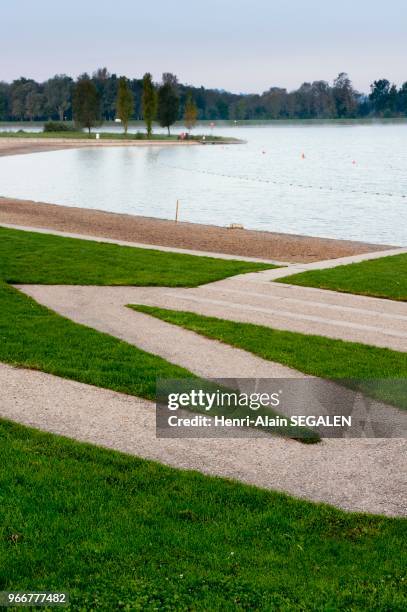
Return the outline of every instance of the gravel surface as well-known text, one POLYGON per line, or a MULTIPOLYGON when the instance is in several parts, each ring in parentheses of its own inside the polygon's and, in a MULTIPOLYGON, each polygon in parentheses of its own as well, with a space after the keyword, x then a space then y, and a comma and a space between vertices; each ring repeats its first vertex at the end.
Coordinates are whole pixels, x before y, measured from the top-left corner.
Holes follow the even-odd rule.
POLYGON ((128 304, 147 303, 164 300, 171 309, 171 299, 165 293, 169 289, 151 288, 59 286, 24 285, 17 287, 38 302, 74 321, 104 332, 126 341, 148 352, 158 355, 171 362, 182 366, 204 377, 232 378, 236 377, 291 378, 304 378, 303 374, 285 366, 262 359, 250 353, 204 337, 190 331, 125 307, 128 304))
POLYGON ((0 416, 47 431, 154 460, 176 467, 234 479, 268 489, 283 491, 295 496, 318 502, 326 502, 346 510, 367 512, 392 516, 403 516, 406 512, 406 441, 397 439, 348 439, 326 440, 319 444, 309 446, 293 441, 270 437, 243 439, 156 439, 154 404, 140 399, 59 378, 40 372, 15 368, 0 364, 0 383, 2 391, 0 402, 0 416))
MULTIPOLYGON (((191 289, 159 287, 114 287, 80 286, 18 285, 21 290, 46 306, 75 321, 114 335, 186 367, 198 366, 206 354, 204 348, 195 353, 195 349, 187 350, 190 333, 175 326, 165 327, 155 319, 124 307, 128 304, 143 304, 165 308, 190 311, 205 315, 237 321, 254 323, 274 328, 324 336, 388 348, 400 351, 407 351, 407 303, 271 282, 272 271, 242 275, 191 289)), ((240 370, 247 376, 251 376, 247 356, 245 369, 240 370)), ((194 334, 197 343, 207 340, 194 334)), ((222 370, 222 356, 217 367, 222 370)), ((229 360, 223 367, 233 363, 229 360)))

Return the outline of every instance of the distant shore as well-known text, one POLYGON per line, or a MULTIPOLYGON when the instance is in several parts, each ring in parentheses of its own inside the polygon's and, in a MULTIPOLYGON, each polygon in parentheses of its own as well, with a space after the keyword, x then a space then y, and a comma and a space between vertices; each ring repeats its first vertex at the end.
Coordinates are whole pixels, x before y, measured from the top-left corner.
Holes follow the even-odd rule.
POLYGON ((27 132, 23 135, 17 134, 0 133, 0 156, 49 151, 74 148, 105 147, 114 147, 177 146, 208 145, 244 144, 244 141, 236 138, 206 136, 202 137, 196 136, 180 140, 177 135, 169 136, 153 135, 151 139, 145 138, 137 138, 133 133, 126 136, 121 133, 114 134, 106 133, 100 133, 100 138, 96 140, 96 131, 89 136, 85 133, 77 134, 62 134, 27 132))
POLYGON ((176 223, 170 220, 123 214, 73 207, 0 197, 0 223, 55 230, 92 236, 167 247, 197 250, 210 253, 214 252, 246 257, 275 260, 283 262, 309 262, 383 250, 392 246, 376 245, 367 243, 243 229, 231 229, 216 226, 182 222, 176 223))
POLYGON ((105 147, 120 147, 161 146, 184 146, 199 145, 199 141, 191 140, 137 140, 109 139, 99 139, 101 140, 83 138, 79 139, 75 138, 47 137, 49 138, 31 136, 27 137, 0 137, 0 156, 14 155, 28 153, 51 151, 74 148, 105 147))

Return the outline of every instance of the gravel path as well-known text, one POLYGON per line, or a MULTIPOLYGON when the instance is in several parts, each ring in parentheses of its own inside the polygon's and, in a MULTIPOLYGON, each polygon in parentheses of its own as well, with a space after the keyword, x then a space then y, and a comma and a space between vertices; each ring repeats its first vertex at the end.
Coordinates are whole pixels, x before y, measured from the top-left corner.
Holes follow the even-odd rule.
POLYGON ((243 350, 239 350, 217 341, 210 340, 192 332, 125 307, 128 303, 147 303, 166 300, 168 305, 170 301, 163 290, 155 288, 52 286, 25 285, 17 287, 37 301, 72 320, 109 334, 133 344, 142 349, 188 369, 203 377, 216 378, 252 377, 277 378, 304 377, 304 375, 285 366, 264 360, 243 350))
POLYGON ((292 441, 269 437, 244 439, 157 439, 155 435, 155 417, 154 406, 151 402, 67 380, 31 370, 17 369, 0 363, 0 383, 2 391, 0 402, 0 416, 47 431, 154 460, 179 468, 197 470, 204 473, 231 478, 268 489, 283 491, 295 496, 319 502, 326 502, 347 510, 368 512, 393 516, 405 516, 406 483, 404 475, 406 471, 406 441, 395 439, 390 440, 370 439, 353 440, 349 439, 326 440, 317 445, 308 446, 292 441))
MULTIPOLYGON (((400 351, 407 351, 407 303, 270 282, 270 278, 281 270, 270 270, 264 272, 242 275, 191 289, 174 288, 51 286, 22 285, 18 287, 37 301, 74 320, 134 343, 148 351, 159 354, 172 361, 182 358, 184 367, 194 362, 194 351, 187 352, 183 342, 175 342, 176 338, 184 337, 185 331, 173 326, 167 334, 156 320, 123 307, 128 304, 144 304, 166 308, 191 311, 201 314, 238 321, 255 323, 275 328, 313 334, 389 348, 400 351)), ((202 360, 205 353, 201 352, 198 357, 202 360)))

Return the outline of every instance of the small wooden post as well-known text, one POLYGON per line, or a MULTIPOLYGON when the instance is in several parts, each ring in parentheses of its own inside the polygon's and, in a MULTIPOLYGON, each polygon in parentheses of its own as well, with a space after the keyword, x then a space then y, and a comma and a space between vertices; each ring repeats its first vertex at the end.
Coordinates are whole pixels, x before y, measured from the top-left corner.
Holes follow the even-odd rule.
POLYGON ((179 206, 179 200, 177 199, 176 205, 176 209, 175 222, 178 222, 178 218, 179 206))

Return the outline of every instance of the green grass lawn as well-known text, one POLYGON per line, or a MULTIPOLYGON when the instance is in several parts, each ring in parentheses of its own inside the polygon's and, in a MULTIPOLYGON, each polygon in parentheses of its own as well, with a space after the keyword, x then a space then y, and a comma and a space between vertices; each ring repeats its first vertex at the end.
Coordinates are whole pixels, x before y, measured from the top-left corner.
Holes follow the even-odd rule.
POLYGON ((158 134, 152 134, 150 138, 147 138, 147 134, 140 132, 136 134, 130 133, 126 135, 121 132, 115 132, 111 133, 103 132, 98 132, 98 128, 94 128, 90 135, 87 131, 74 130, 70 131, 36 132, 32 131, 12 131, 8 132, 4 131, 0 132, 0 137, 7 138, 32 138, 51 139, 55 138, 74 139, 96 139, 96 133, 100 133, 100 139, 131 140, 176 140, 178 135, 158 134))
POLYGON ((276 267, 268 264, 232 260, 228 260, 166 252, 150 249, 128 247, 105 243, 101 243, 0 227, 0 279, 10 283, 85 285, 126 285, 151 286, 193 287, 237 274, 268 269, 276 267))
POLYGON ((407 301, 407 254, 401 254, 358 263, 340 266, 330 269, 308 271, 284 278, 280 278, 275 282, 326 289, 343 292, 363 295, 402 301, 407 301))
MULTIPOLYGON (((149 137, 145 131, 141 132, 124 134, 124 132, 99 132, 97 128, 94 128, 90 135, 87 131, 71 131, 49 132, 13 131, 0 131, 0 138, 32 138, 51 139, 55 138, 72 139, 96 139, 96 133, 100 133, 100 139, 117 140, 134 140, 157 141, 178 141, 178 134, 153 133, 149 137)), ((242 141, 236 138, 211 135, 205 135, 205 142, 226 143, 241 143, 242 141)), ((204 135, 189 135, 189 140, 202 141, 204 135)))
POLYGON ((169 468, 162 465, 42 433, 3 421, 0 425, 0 500, 0 590, 68 591, 73 610, 197 610, 364 611, 403 611, 407 606, 405 587, 406 550, 404 545, 407 534, 405 520, 346 513, 328 506, 315 504, 221 479, 169 468))
POLYGON ((328 379, 367 379, 365 389, 370 395, 407 409, 407 399, 405 395, 405 380, 407 376, 407 354, 387 349, 312 335, 305 335, 297 332, 283 331, 248 323, 242 323, 200 315, 190 312, 170 310, 141 305, 130 305, 133 309, 156 317, 167 322, 178 325, 208 337, 250 352, 268 360, 277 362, 296 369, 307 374, 328 379), (376 387, 371 381, 377 380, 390 378, 389 385, 382 382, 376 387), (400 385, 395 384, 395 379, 400 379, 400 385))

